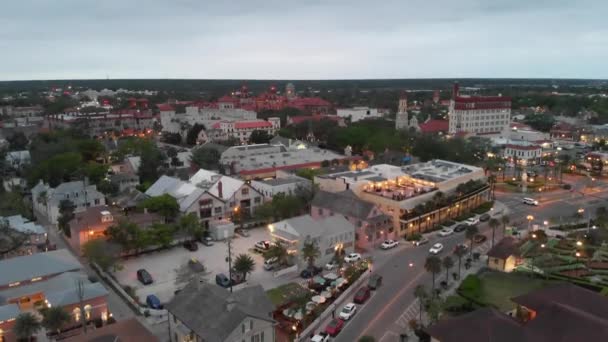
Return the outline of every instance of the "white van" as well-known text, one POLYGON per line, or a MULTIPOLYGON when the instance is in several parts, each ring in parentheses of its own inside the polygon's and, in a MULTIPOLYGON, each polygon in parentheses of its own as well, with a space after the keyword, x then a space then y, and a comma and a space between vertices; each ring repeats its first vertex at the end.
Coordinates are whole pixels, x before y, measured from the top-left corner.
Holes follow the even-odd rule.
POLYGON ((268 271, 273 270, 277 265, 278 267, 278 258, 276 257, 272 257, 264 261, 263 268, 268 271))
POLYGON ((537 206, 540 203, 536 200, 531 198, 523 198, 523 203, 529 205, 537 206))

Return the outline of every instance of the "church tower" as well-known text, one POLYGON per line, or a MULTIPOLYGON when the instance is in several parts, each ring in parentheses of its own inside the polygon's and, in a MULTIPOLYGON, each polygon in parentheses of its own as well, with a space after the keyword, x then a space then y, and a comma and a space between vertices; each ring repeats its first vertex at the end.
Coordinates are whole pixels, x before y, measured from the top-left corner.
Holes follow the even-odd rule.
POLYGON ((409 119, 407 109, 407 96, 405 92, 400 96, 396 118, 395 127, 397 130, 406 129, 409 127, 409 119))

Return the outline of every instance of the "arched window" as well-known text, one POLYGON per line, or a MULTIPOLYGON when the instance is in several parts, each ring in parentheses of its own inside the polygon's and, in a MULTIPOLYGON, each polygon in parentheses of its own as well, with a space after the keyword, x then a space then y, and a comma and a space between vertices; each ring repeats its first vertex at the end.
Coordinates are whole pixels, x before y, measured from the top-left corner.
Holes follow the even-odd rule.
POLYGON ((73 309, 73 313, 74 319, 76 322, 79 322, 81 318, 81 312, 80 308, 77 307, 73 309))
POLYGON ((92 306, 88 304, 84 306, 85 314, 85 318, 88 320, 92 319, 91 318, 91 316, 92 306))

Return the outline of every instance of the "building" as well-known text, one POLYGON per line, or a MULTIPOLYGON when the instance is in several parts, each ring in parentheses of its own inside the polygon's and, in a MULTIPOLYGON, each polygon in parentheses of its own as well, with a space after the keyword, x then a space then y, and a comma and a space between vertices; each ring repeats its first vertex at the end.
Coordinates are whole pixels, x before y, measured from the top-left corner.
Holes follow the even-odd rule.
POLYGON ((238 174, 242 179, 271 178, 276 177, 277 171, 284 171, 295 170, 303 168, 319 168, 324 161, 330 162, 336 160, 342 162, 347 162, 351 159, 357 159, 354 157, 347 157, 328 150, 300 145, 296 145, 289 147, 280 144, 276 145, 266 144, 254 144, 256 145, 235 146, 231 147, 222 153, 220 162, 230 174, 238 174))
POLYGON ((35 211, 45 216, 51 223, 56 224, 59 216, 59 208, 61 201, 68 200, 74 205, 76 213, 83 211, 87 208, 92 207, 105 205, 105 197, 102 193, 98 191, 95 185, 89 185, 86 179, 83 181, 75 181, 63 183, 54 188, 40 180, 38 184, 32 188, 32 197, 33 207, 35 211))
POLYGON ((449 121, 445 120, 437 119, 430 119, 430 117, 425 121, 418 125, 421 133, 428 134, 441 134, 439 135, 447 134, 449 130, 449 121))
POLYGON ((578 341, 603 341, 608 335, 608 299, 602 295, 569 283, 562 283, 535 291, 510 299, 518 305, 520 314, 515 314, 511 312, 507 315, 493 308, 484 308, 459 316, 442 320, 425 330, 431 337, 431 341, 442 342, 461 341, 484 342, 510 342, 514 341, 529 342, 578 341))
POLYGON ((569 141, 579 141, 580 137, 580 131, 575 125, 564 122, 558 122, 551 128, 550 133, 550 139, 554 140, 569 141))
POLYGON ((274 307, 261 286, 247 287, 233 293, 216 285, 194 280, 178 293, 165 307, 168 311, 169 337, 171 342, 211 341, 218 342, 253 341, 257 342, 268 341, 275 341, 274 325, 276 324, 272 317, 274 307))
POLYGON ((511 111, 511 98, 500 96, 472 96, 460 94, 459 84, 455 82, 448 112, 449 120, 449 134, 493 135, 498 136, 506 136, 509 130, 511 111))
POLYGON ((122 211, 106 206, 88 208, 84 211, 75 214, 74 218, 68 224, 71 232, 71 236, 68 240, 74 251, 81 251, 83 245, 88 241, 101 238, 106 239, 105 232, 110 226, 116 225, 122 220, 134 223, 141 227, 146 227, 159 222, 163 221, 162 217, 154 213, 150 213, 146 212, 142 213, 133 212, 125 215, 122 211))
POLYGON ((318 191, 312 201, 310 215, 316 220, 336 215, 344 216, 355 228, 356 232, 355 237, 355 242, 357 247, 362 248, 374 247, 381 243, 386 239, 393 238, 393 226, 391 217, 385 214, 371 202, 367 202, 360 199, 350 190, 346 190, 341 192, 336 192, 318 191))
POLYGON ((153 342, 160 342, 160 339, 154 335, 143 325, 135 318, 129 318, 114 323, 91 331, 87 331, 87 335, 78 335, 62 340, 65 342, 102 342, 106 341, 119 342, 140 341, 153 342))
POLYGON ((141 111, 140 110, 123 110, 112 113, 108 112, 102 113, 68 113, 51 115, 47 116, 49 128, 54 129, 77 129, 85 133, 90 136, 97 137, 107 134, 125 135, 129 136, 143 134, 149 134, 154 128, 154 123, 156 119, 150 111, 141 111))
POLYGON ((396 114, 396 118, 395 125, 396 130, 410 129, 411 128, 417 130, 419 129, 417 119, 415 115, 410 118, 408 112, 408 107, 407 94, 404 92, 400 97, 398 104, 398 109, 396 114))
POLYGON ((510 163, 516 160, 520 163, 529 165, 533 165, 540 164, 542 157, 542 147, 536 144, 523 141, 513 142, 506 144, 503 154, 504 157, 509 159, 510 163))
POLYGON ((8 105, 10 106, 4 106, 0 107, 0 115, 4 116, 13 117, 33 117, 42 116, 44 112, 44 108, 41 106, 27 106, 17 107, 8 105))
POLYGON ((47 232, 43 226, 39 225, 20 215, 12 215, 14 216, 0 217, 0 228, 8 228, 8 230, 3 230, 0 239, 0 247, 4 252, 1 257, 6 258, 17 256, 34 254, 41 251, 45 251, 48 247, 47 232))
POLYGON ((87 276, 82 270, 82 266, 66 249, 13 258, 0 261, 0 340, 10 342, 16 341, 15 335, 11 330, 18 315, 24 312, 36 312, 44 307, 58 306, 62 307, 71 315, 71 321, 65 328, 75 327, 85 321, 100 320, 104 323, 110 315, 107 305, 108 292, 100 282, 93 283, 89 281, 87 276), (78 283, 82 285, 79 295, 78 283))
POLYGON ((5 160, 6 165, 16 170, 19 170, 31 163, 31 158, 30 153, 27 149, 23 151, 11 151, 6 153, 5 160))
POLYGON ((280 118, 276 117, 272 117, 267 120, 231 121, 225 120, 214 123, 211 129, 206 132, 209 141, 216 141, 227 140, 231 138, 237 139, 241 143, 245 143, 249 142, 251 134, 255 131, 263 131, 271 136, 275 135, 276 131, 280 129, 280 118))
POLYGON ((173 105, 163 104, 158 106, 160 113, 160 121, 163 132, 178 133, 184 132, 186 127, 190 127, 196 124, 202 124, 206 127, 210 127, 214 124, 223 120, 232 121, 248 121, 257 119, 257 112, 241 108, 235 108, 232 106, 225 106, 219 107, 219 105, 198 103, 200 104, 191 104, 185 107, 185 113, 177 113, 173 105))
POLYGON ((314 183, 318 185, 320 190, 335 192, 351 190, 361 199, 374 204, 381 210, 392 218, 394 233, 402 236, 407 233, 420 232, 430 229, 435 225, 451 217, 457 216, 465 211, 473 208, 488 200, 489 193, 484 170, 478 167, 441 160, 434 160, 425 163, 421 163, 404 166, 396 166, 385 164, 375 165, 360 171, 351 171, 315 176, 314 183), (434 199, 436 195, 446 204, 430 212, 421 212, 421 206, 434 199))
POLYGON ((338 126, 342 127, 346 127, 345 119, 337 115, 323 114, 315 114, 311 115, 287 116, 287 126, 294 125, 299 125, 303 123, 312 122, 317 122, 325 120, 335 122, 338 126))
POLYGON ((294 195, 301 191, 312 192, 312 182, 305 178, 279 171, 277 174, 277 178, 258 180, 251 180, 251 186, 261 193, 267 200, 271 200, 275 196, 279 194, 290 195, 294 195))
POLYGON ((511 272, 514 268, 520 264, 519 253, 519 243, 514 237, 505 237, 487 252, 488 259, 488 268, 504 272, 511 272))
POLYGON ((342 215, 331 215, 327 217, 322 217, 316 220, 310 215, 304 215, 273 223, 269 227, 273 241, 286 245, 289 254, 295 256, 298 267, 301 268, 306 267, 307 262, 301 255, 301 251, 305 243, 314 243, 320 251, 320 256, 314 261, 318 265, 324 265, 333 259, 336 251, 341 250, 348 254, 354 252, 355 240, 355 226, 342 215))
POLYGON ((131 173, 117 173, 110 175, 109 179, 111 184, 112 184, 118 188, 118 192, 122 192, 126 190, 132 189, 139 185, 139 178, 137 174, 131 173))

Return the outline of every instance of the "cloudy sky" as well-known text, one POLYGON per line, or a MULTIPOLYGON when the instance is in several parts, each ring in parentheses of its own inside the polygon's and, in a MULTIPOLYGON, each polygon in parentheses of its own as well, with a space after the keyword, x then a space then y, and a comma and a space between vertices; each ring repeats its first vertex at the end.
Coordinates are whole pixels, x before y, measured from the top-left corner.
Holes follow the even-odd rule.
POLYGON ((118 78, 300 79, 514 77, 583 78, 608 78, 608 0, 265 0, 3 0, 0 9, 0 80, 118 78))

